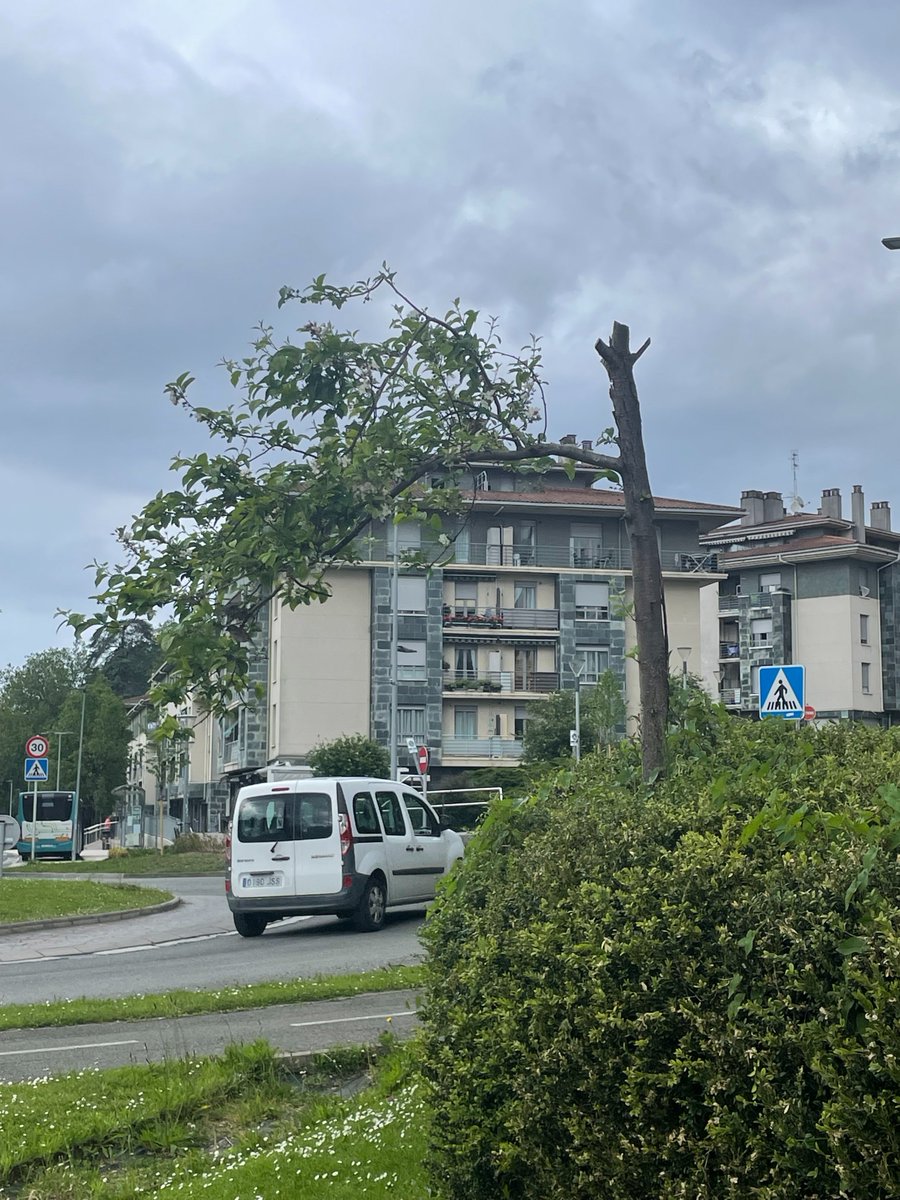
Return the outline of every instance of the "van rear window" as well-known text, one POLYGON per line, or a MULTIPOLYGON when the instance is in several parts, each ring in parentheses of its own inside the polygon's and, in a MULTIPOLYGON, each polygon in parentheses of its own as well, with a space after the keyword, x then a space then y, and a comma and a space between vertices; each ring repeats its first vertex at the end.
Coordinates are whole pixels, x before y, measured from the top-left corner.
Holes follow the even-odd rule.
POLYGON ((244 843, 257 843, 271 841, 321 839, 330 837, 333 831, 332 798, 324 793, 279 794, 247 798, 240 806, 237 823, 237 841, 244 843))

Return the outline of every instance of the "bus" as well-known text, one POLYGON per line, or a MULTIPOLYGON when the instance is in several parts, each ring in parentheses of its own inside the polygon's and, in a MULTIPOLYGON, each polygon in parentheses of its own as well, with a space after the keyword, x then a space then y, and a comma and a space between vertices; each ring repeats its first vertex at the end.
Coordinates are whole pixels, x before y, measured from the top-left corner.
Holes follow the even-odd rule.
MULTIPOLYGON (((77 816, 76 793, 59 791, 37 791, 37 820, 34 832, 34 849, 36 857, 62 856, 71 857, 73 846, 73 829, 77 816)), ((17 845, 19 853, 23 858, 30 858, 32 850, 32 828, 34 791, 18 793, 18 819, 21 829, 21 838, 17 845)))

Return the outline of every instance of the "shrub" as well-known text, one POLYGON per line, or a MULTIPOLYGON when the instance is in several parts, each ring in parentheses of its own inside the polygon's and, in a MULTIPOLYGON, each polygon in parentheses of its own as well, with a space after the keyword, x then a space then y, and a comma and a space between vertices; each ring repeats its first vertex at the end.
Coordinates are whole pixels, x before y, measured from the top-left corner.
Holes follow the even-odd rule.
POLYGON ((318 745, 308 754, 308 762, 314 773, 320 776, 365 776, 386 779, 390 773, 390 757, 388 752, 376 742, 361 734, 342 736, 328 743, 318 745))
POLYGON ((900 1195, 900 1012, 897 849, 900 832, 900 739, 896 733, 859 728, 795 729, 772 723, 735 722, 713 715, 698 727, 687 720, 674 736, 680 751, 669 778, 650 793, 642 786, 635 748, 623 742, 609 759, 594 757, 578 773, 564 772, 524 803, 506 802, 491 812, 427 922, 428 980, 424 1012, 425 1061, 433 1114, 431 1164, 451 1200, 660 1197, 779 1200, 850 1196, 857 1200, 900 1195))

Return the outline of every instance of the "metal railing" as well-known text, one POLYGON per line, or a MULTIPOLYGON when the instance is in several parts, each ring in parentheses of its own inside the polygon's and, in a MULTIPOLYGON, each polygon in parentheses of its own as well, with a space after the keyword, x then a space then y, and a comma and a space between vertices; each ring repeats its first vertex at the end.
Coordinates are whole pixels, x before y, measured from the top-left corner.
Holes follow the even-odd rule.
POLYGON ((523 752, 522 743, 514 739, 498 737, 486 738, 451 736, 442 737, 442 761, 446 763, 449 758, 462 758, 471 759, 476 758, 520 760, 523 752))
POLYGON ((443 626, 453 628, 457 627, 478 630, 502 628, 517 630, 555 630, 559 628, 559 611, 555 609, 497 608, 493 607, 470 609, 445 605, 443 612, 443 626))
POLYGON ((720 690, 720 699, 722 704, 728 707, 739 707, 741 704, 741 692, 740 688, 724 688, 720 690))
POLYGON ((451 670, 443 672, 443 691, 462 691, 502 693, 524 692, 542 694, 557 690, 559 686, 559 674, 555 672, 536 672, 524 673, 512 671, 484 671, 451 670))
MULTIPOLYGON (((568 545, 540 546, 520 544, 470 543, 466 545, 452 544, 448 547, 427 544, 415 549, 424 565, 452 566, 457 565, 494 566, 513 568, 571 568, 594 571, 630 571, 632 566, 631 550, 627 547, 603 547, 592 539, 572 539, 568 545)), ((719 570, 717 555, 695 548, 661 551, 661 563, 663 571, 684 573, 715 572, 719 570)), ((382 538, 360 539, 355 547, 361 562, 388 564, 391 560, 391 549, 382 538)))
POLYGON ((740 659, 740 644, 736 642, 725 642, 720 644, 719 649, 719 656, 720 660, 725 659, 740 659))

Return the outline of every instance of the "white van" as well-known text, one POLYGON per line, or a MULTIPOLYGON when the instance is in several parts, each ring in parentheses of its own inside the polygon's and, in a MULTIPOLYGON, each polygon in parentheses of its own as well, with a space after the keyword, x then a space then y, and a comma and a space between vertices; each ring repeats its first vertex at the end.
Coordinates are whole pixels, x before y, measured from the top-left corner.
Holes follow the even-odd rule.
POLYGON ((463 856, 464 844, 458 833, 443 827, 423 796, 400 783, 370 778, 296 778, 242 787, 235 802, 227 848, 226 894, 237 931, 244 937, 260 936, 270 922, 291 915, 330 914, 352 919, 359 930, 373 931, 382 927, 386 908, 434 899, 436 882, 463 856))

